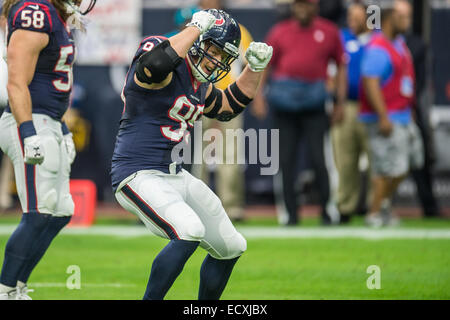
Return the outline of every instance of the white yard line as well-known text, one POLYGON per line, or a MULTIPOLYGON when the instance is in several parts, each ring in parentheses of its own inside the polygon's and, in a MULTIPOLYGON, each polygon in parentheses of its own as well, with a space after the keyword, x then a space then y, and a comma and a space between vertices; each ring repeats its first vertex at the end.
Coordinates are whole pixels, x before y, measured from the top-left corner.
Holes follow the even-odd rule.
POLYGON ((385 229, 377 230, 361 227, 350 228, 346 227, 328 228, 306 228, 302 229, 298 228, 294 229, 289 229, 276 227, 272 228, 265 228, 256 227, 254 228, 239 229, 246 238, 307 238, 328 239, 351 238, 356 238, 372 240, 383 239, 450 239, 450 229, 385 229))
MULTIPOLYGON (((325 239, 356 238, 373 240, 390 239, 450 239, 450 228, 442 229, 406 228, 379 229, 379 230, 360 227, 342 227, 308 228, 258 227, 239 227, 238 230, 248 239, 275 238, 310 238, 325 239)), ((63 230, 61 234, 66 235, 82 235, 105 236, 130 237, 153 236, 144 226, 94 226, 87 228, 67 228, 63 230)), ((16 225, 0 225, 0 235, 10 235, 16 227, 16 225)))
MULTIPOLYGON (((133 284, 111 283, 87 283, 81 282, 81 288, 85 287, 94 288, 118 288, 131 287, 135 287, 137 286, 133 284)), ((66 288, 68 284, 64 283, 30 283, 27 285, 31 288, 66 288)))

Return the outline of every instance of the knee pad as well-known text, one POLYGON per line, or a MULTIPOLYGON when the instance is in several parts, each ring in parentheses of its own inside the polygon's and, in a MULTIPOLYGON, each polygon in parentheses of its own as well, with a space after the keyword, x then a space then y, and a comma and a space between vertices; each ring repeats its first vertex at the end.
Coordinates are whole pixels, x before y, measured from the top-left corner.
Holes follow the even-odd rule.
POLYGON ((42 201, 44 208, 51 212, 54 212, 56 208, 57 204, 57 197, 58 199, 57 191, 54 189, 52 189, 49 191, 43 196, 42 201))
POLYGON ((56 212, 56 216, 72 216, 74 213, 74 203, 71 195, 69 194, 65 194, 61 196, 56 212))
POLYGON ((236 233, 233 237, 226 240, 226 244, 228 249, 228 254, 225 258, 224 256, 223 259, 232 259, 238 257, 244 253, 246 251, 247 247, 247 243, 245 238, 238 232, 236 232, 236 233))
MULTIPOLYGON (((223 255, 222 259, 231 259, 239 256, 247 249, 247 244, 245 239, 235 228, 229 220, 230 219, 223 218, 219 225, 218 231, 220 235, 224 242, 226 250, 221 254, 223 255)), ((227 215, 223 210, 224 217, 227 215)))
POLYGON ((205 228, 203 224, 199 221, 195 221, 195 222, 190 223, 187 228, 187 233, 190 238, 194 240, 201 240, 205 235, 205 228))
POLYGON ((202 241, 201 245, 210 255, 217 259, 222 260, 226 260, 235 258, 241 256, 245 252, 247 248, 247 244, 246 239, 237 231, 230 236, 222 236, 221 242, 215 243, 202 241))

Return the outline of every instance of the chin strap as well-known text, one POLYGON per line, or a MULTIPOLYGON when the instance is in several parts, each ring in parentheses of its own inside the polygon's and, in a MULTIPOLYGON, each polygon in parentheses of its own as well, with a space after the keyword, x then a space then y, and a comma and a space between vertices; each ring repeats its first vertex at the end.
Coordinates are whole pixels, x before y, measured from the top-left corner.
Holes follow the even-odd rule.
POLYGON ((195 66, 191 56, 189 55, 188 54, 187 58, 189 64, 192 72, 192 74, 196 80, 202 83, 204 83, 208 82, 207 76, 203 74, 202 73, 200 65, 198 68, 195 66), (200 71, 199 69, 200 67, 200 71))

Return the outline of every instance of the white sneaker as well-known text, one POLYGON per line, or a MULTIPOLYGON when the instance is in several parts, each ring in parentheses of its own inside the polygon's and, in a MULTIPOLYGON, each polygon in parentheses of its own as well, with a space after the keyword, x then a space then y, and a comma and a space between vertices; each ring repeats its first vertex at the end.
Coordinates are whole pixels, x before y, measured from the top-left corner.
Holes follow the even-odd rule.
POLYGON ((395 215, 394 214, 390 205, 390 202, 387 202, 387 204, 384 204, 381 209, 381 214, 383 221, 383 225, 385 226, 394 227, 399 225, 400 223, 400 219, 395 215))
POLYGON ((17 293, 15 299, 16 300, 32 300, 32 298, 27 294, 30 292, 34 292, 34 290, 33 289, 29 289, 27 288, 29 287, 25 286, 21 288, 17 287, 16 289, 17 293))
POLYGON ((383 218, 378 214, 376 215, 370 215, 365 218, 365 222, 369 227, 378 228, 382 227, 383 225, 383 218))
POLYGON ((16 300, 17 296, 17 289, 15 288, 10 291, 5 293, 0 293, 0 300, 16 300))

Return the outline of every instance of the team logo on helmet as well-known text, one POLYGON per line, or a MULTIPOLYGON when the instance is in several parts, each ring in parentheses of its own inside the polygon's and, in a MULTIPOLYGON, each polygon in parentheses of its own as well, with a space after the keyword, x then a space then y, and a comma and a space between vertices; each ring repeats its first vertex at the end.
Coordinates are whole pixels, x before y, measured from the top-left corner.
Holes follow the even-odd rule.
POLYGON ((216 19, 215 25, 218 26, 220 26, 224 24, 225 23, 225 19, 223 17, 220 19, 216 19))

